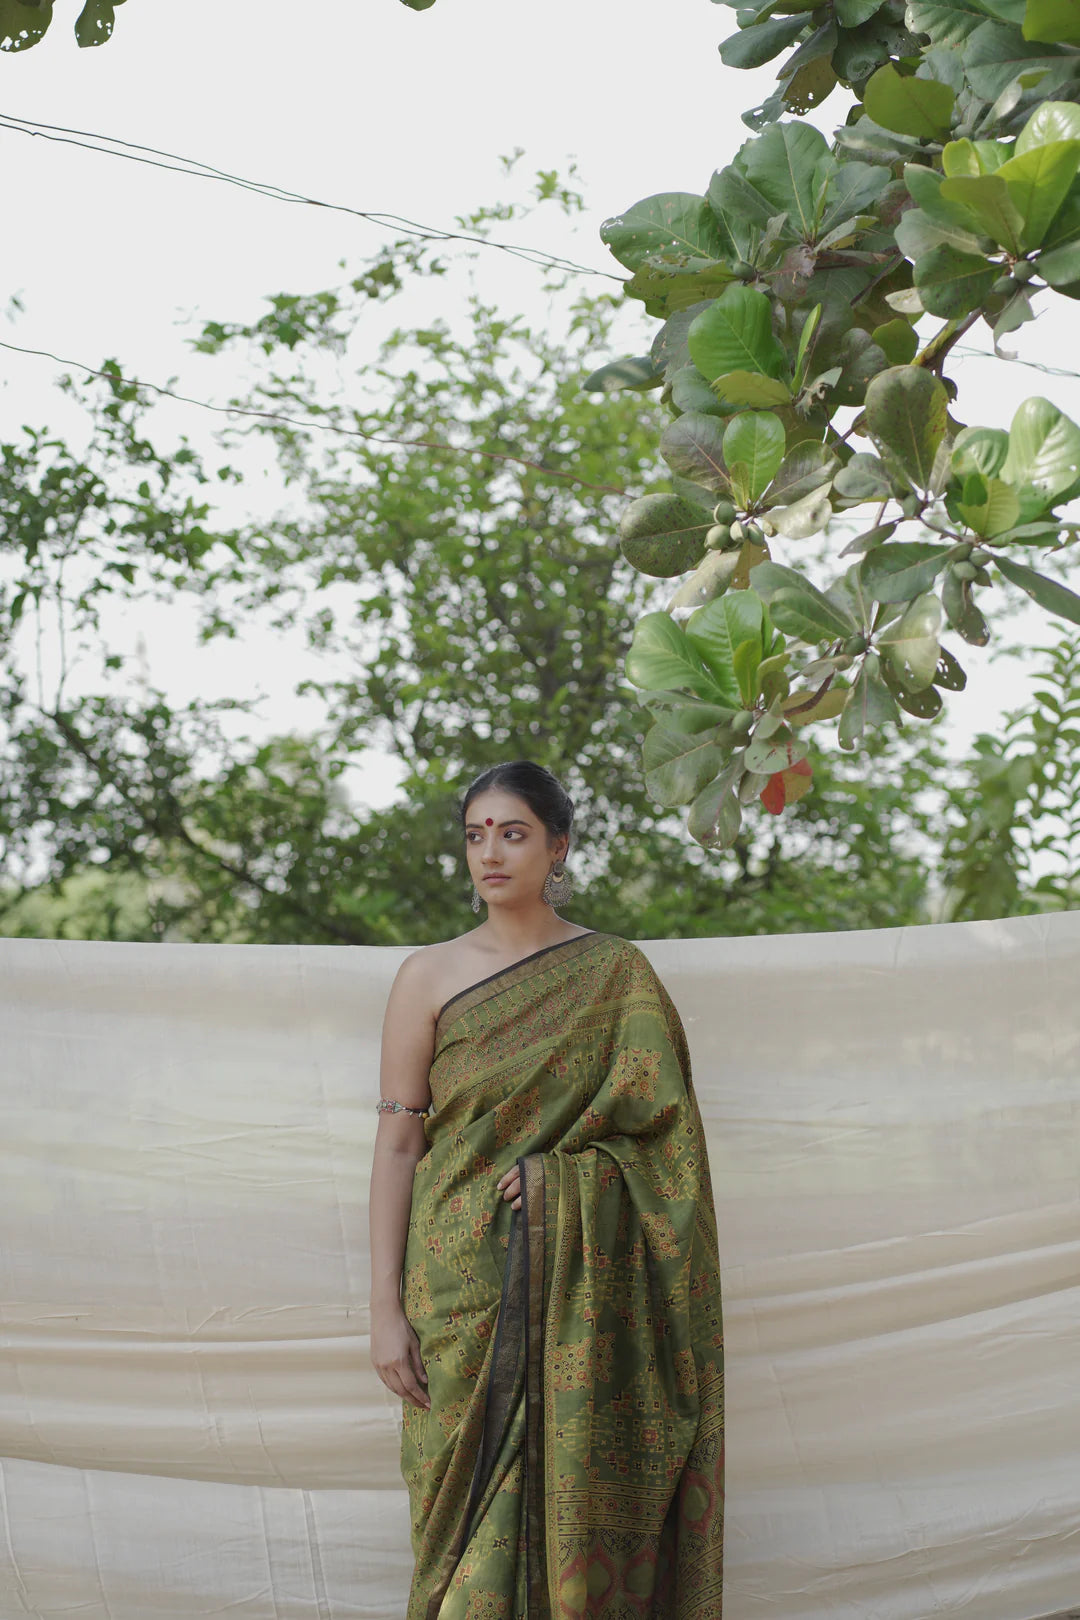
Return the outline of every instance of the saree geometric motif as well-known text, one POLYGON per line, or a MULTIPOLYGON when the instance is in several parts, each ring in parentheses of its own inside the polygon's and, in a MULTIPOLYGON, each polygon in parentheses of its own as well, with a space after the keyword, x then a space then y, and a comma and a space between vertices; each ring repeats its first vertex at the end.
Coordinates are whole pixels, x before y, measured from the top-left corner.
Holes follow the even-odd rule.
POLYGON ((405 1406, 401 1466, 409 1489, 416 1563, 407 1620, 720 1620, 723 1514, 723 1345, 719 1266, 711 1185, 685 1036, 677 1011, 643 953, 622 938, 593 933, 549 947, 451 999, 439 1015, 430 1077, 433 1111, 424 1124, 429 1148, 416 1170, 404 1272, 405 1311, 420 1340, 432 1409, 405 1406), (495 1184, 516 1162, 522 1168, 522 1209, 514 1213, 495 1184))

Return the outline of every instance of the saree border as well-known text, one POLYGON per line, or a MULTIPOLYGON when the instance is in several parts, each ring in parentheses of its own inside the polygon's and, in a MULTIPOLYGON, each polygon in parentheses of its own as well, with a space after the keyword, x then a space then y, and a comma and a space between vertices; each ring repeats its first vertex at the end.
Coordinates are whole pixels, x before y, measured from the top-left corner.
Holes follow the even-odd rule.
POLYGON ((590 948, 595 941, 614 937, 599 930, 592 930, 533 952, 456 993, 445 1002, 437 1014, 434 1030, 436 1045, 441 1034, 461 1017, 489 999, 528 980, 538 969, 539 962, 556 951, 569 951, 571 958, 590 948))

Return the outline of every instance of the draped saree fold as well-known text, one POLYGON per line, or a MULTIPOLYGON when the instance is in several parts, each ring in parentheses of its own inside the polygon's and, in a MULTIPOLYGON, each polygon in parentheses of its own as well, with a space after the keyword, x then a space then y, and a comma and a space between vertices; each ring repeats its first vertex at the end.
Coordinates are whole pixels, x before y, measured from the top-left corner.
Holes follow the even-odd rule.
POLYGON ((637 1620, 721 1620, 723 1510, 723 1348, 716 1226, 704 1139, 680 1017, 643 952, 621 938, 593 932, 540 951, 451 999, 440 1013, 430 1077, 433 1111, 426 1124, 429 1149, 417 1165, 404 1270, 404 1310, 419 1337, 432 1407, 404 1407, 402 1470, 409 1490, 415 1567, 407 1620, 637 1620), (502 1201, 495 1182, 517 1161, 522 1173, 522 1209, 502 1201))

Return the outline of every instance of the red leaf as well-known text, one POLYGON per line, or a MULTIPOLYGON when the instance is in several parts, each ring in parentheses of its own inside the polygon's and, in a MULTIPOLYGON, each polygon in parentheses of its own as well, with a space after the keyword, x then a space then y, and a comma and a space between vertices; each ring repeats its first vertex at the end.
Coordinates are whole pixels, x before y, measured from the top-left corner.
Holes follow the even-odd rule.
POLYGON ((784 772, 780 771, 770 776, 769 780, 760 795, 760 800, 765 809, 771 814, 776 815, 782 813, 786 802, 786 796, 784 778, 784 772))

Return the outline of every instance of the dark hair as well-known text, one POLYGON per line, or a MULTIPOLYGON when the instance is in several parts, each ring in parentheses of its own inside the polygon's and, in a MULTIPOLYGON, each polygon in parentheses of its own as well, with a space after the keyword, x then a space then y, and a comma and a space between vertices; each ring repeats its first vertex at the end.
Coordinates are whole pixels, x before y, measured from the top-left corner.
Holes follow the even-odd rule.
POLYGON ((519 760, 494 766, 484 771, 471 783, 460 805, 460 821, 464 830, 469 804, 481 793, 493 788, 499 788, 522 799, 553 836, 569 835, 574 813, 573 801, 557 779, 547 768, 526 760, 519 760))

